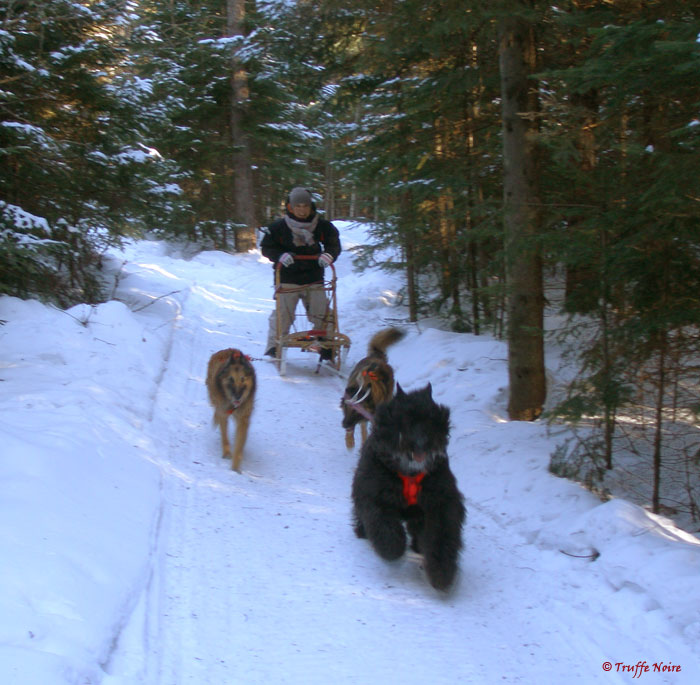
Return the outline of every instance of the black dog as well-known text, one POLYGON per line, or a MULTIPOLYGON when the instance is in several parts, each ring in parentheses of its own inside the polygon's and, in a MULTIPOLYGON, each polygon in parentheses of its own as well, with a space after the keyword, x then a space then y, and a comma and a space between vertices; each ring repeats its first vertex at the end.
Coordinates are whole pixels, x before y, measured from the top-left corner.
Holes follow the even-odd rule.
POLYGON ((406 527, 411 537, 411 549, 423 555, 426 572, 432 587, 445 591, 452 583, 456 574, 466 511, 446 454, 449 432, 449 409, 433 401, 431 386, 406 394, 397 383, 396 395, 392 400, 379 406, 375 414, 373 429, 362 448, 352 487, 356 535, 361 538, 368 538, 378 555, 388 560, 396 560, 404 554, 407 542, 406 527))

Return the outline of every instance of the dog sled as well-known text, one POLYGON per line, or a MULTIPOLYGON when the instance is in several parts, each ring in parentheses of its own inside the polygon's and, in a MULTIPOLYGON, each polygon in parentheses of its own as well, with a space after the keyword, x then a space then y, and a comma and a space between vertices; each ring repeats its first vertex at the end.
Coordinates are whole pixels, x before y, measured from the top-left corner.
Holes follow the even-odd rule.
MULTIPOLYGON (((305 352, 320 353, 325 349, 331 367, 339 371, 347 355, 351 342, 348 336, 340 332, 338 326, 338 312, 336 292, 336 284, 337 280, 335 267, 332 263, 324 270, 324 280, 316 284, 312 284, 322 291, 325 298, 325 309, 320 326, 315 326, 304 309, 303 314, 294 311, 292 326, 287 334, 282 333, 282 303, 280 295, 297 291, 302 291, 309 286, 282 285, 280 281, 281 266, 277 264, 275 271, 276 347, 276 357, 280 374, 286 375, 287 351, 295 348, 305 352), (297 330, 296 321, 305 321, 310 326, 303 330, 297 330), (330 274, 330 278, 326 279, 325 274, 330 274)), ((317 255, 294 256, 295 259, 303 260, 318 259, 317 255)), ((315 370, 318 374, 322 363, 320 359, 315 370)))

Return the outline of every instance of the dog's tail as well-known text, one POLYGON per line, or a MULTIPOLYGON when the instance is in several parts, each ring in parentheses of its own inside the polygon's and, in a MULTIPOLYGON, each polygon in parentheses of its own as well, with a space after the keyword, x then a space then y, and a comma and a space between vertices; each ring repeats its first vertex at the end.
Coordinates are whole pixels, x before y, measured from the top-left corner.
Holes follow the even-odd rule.
POLYGON ((405 335, 405 331, 395 327, 390 327, 381 330, 373 336, 368 345, 368 356, 380 358, 385 361, 387 360, 386 349, 390 346, 401 340, 405 335))

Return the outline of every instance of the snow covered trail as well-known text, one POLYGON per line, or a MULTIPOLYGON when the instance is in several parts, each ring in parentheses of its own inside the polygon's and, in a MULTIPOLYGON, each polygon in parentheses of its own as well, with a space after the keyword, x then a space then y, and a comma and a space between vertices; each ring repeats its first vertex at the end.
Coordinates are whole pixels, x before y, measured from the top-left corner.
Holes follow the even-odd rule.
MULTIPOLYGON (((181 306, 147 432, 159 446, 163 481, 162 517, 153 552, 153 575, 104 682, 156 685, 229 685, 267 683, 533 683, 538 682, 635 683, 634 672, 623 673, 614 665, 662 662, 682 665, 682 673, 647 673, 649 683, 699 683, 698 657, 647 590, 623 580, 616 586, 588 560, 563 554, 544 532, 558 501, 543 503, 541 520, 535 513, 538 491, 527 494, 536 502, 517 504, 524 485, 504 469, 514 445, 522 435, 525 467, 542 478, 542 460, 527 457, 549 448, 539 428, 509 425, 499 418, 490 365, 502 365, 503 346, 466 335, 451 345, 435 345, 430 333, 415 330, 389 353, 402 386, 411 389, 432 381, 437 399, 453 409, 451 462, 468 505, 462 570, 455 587, 447 596, 436 592, 426 582, 415 554, 390 564, 379 559, 365 542, 355 538, 350 523, 350 486, 356 455, 345 450, 338 407, 343 381, 327 371, 314 375, 315 358, 291 350, 286 378, 270 362, 255 360, 259 390, 241 475, 221 458, 203 383, 209 354, 224 347, 238 347, 255 358, 262 357, 271 303, 269 290, 261 292, 260 284, 270 277, 270 265, 256 257, 205 253, 190 261, 172 260, 171 273, 181 306), (483 396, 492 397, 493 406, 483 406, 483 396)), ((354 340, 348 365, 364 355, 367 339, 380 327, 392 292, 378 293, 352 274, 346 255, 339 290, 341 329, 354 340)), ((561 491, 562 504, 590 508, 591 497, 568 483, 561 491)))

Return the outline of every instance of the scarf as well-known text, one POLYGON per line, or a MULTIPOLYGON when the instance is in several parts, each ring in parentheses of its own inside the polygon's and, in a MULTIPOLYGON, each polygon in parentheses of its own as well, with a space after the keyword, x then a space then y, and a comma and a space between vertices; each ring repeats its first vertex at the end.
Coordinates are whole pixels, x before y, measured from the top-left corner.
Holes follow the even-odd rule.
POLYGON ((293 236, 293 241, 295 246, 307 246, 314 245, 316 242, 313 236, 314 231, 318 223, 318 214, 315 214, 311 221, 300 221, 285 213, 284 220, 292 232, 293 236))

